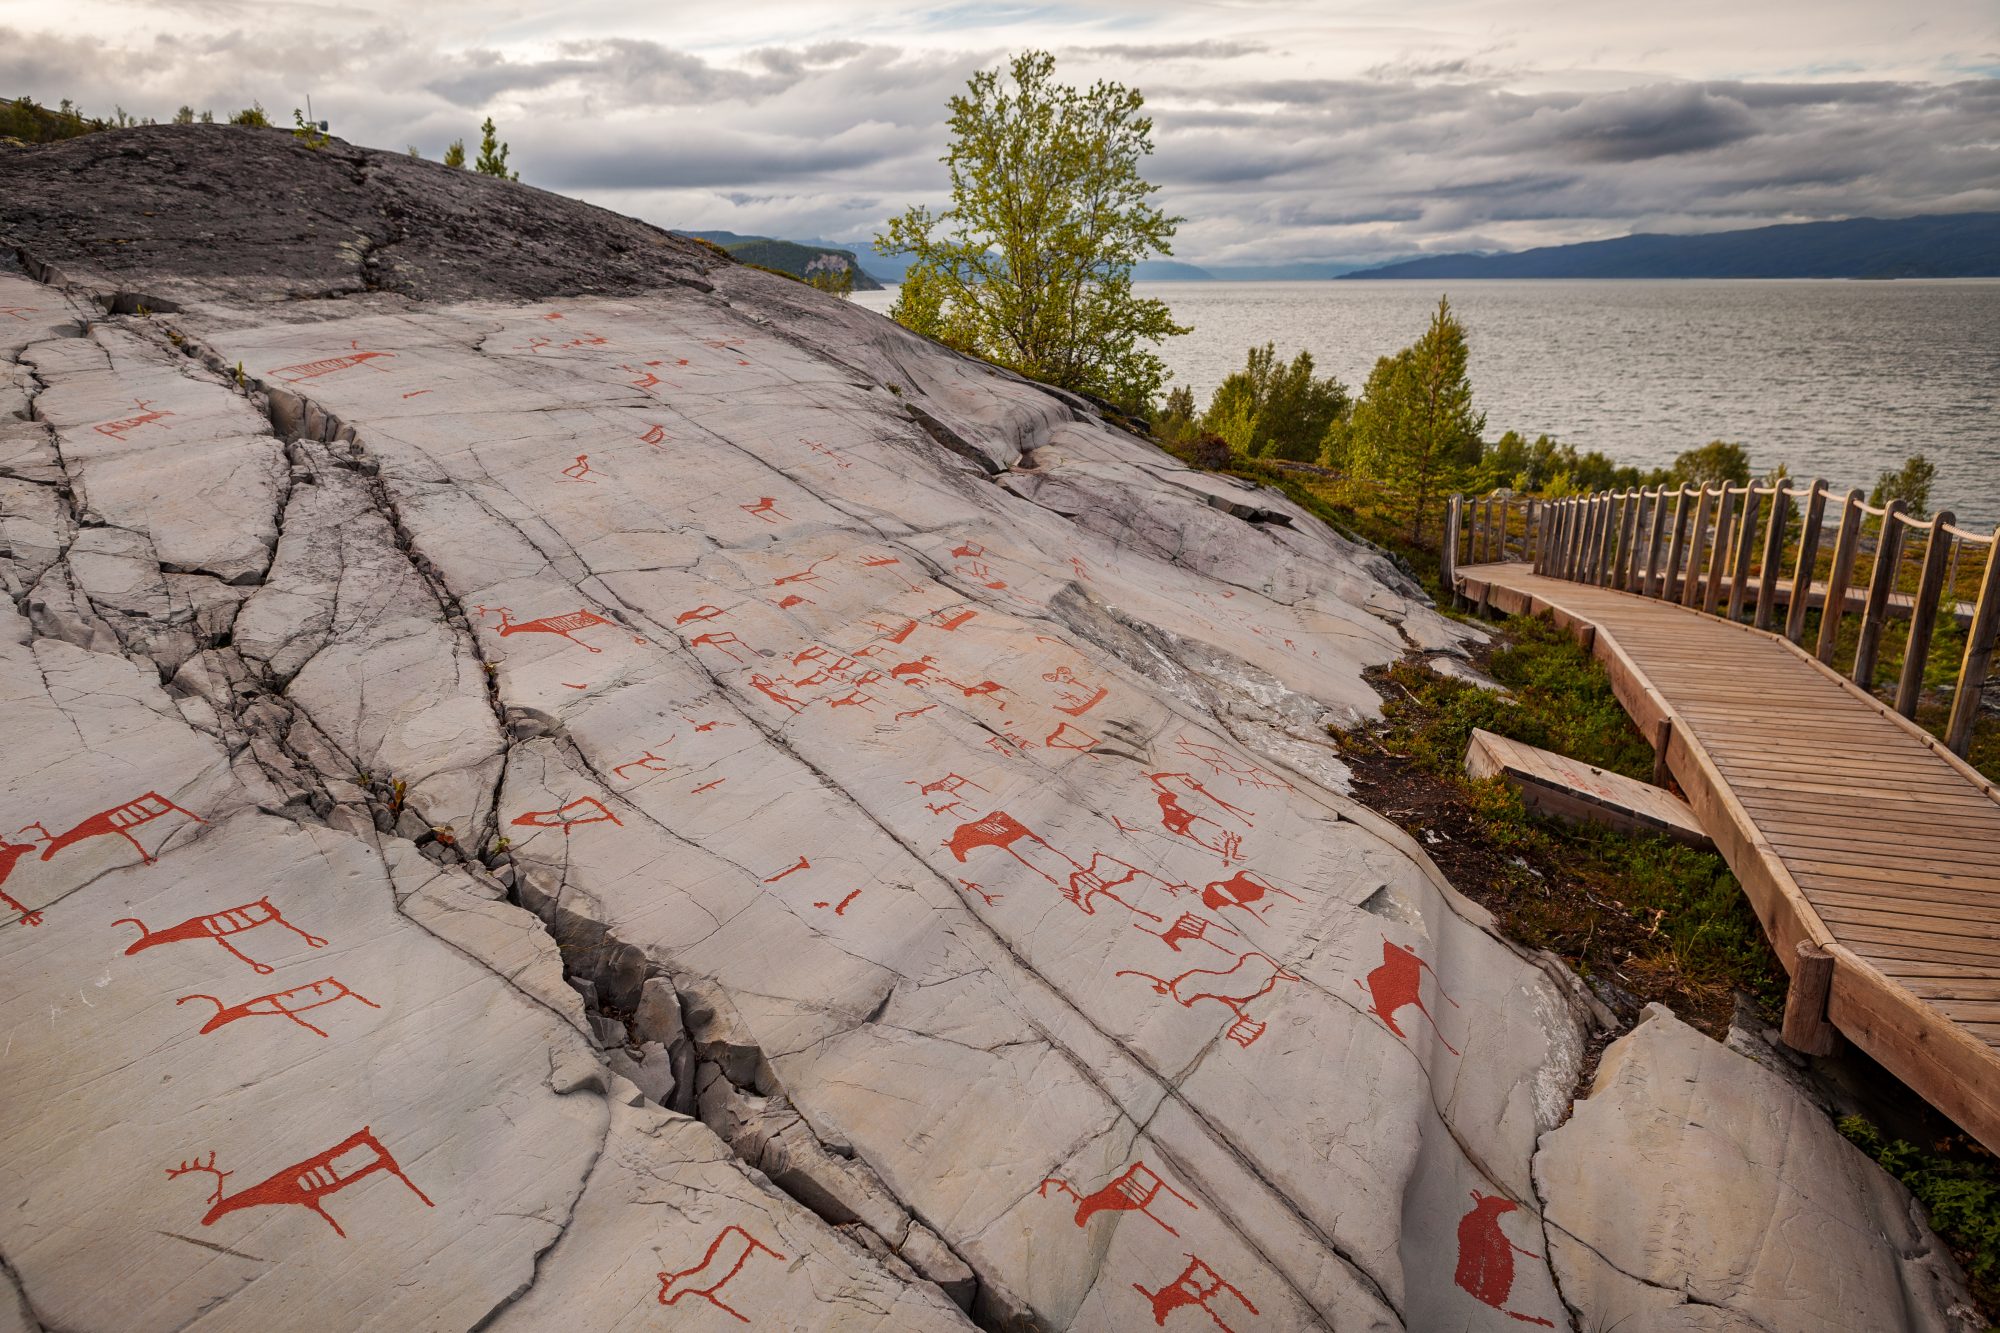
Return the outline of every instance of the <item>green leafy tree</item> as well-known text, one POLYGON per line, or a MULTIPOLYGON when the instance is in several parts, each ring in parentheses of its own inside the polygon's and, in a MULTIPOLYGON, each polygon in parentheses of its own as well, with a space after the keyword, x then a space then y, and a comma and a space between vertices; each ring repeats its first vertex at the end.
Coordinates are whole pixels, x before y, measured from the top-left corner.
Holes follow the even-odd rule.
POLYGON ((260 103, 254 103, 251 107, 240 110, 229 118, 229 123, 233 125, 260 127, 269 127, 271 123, 260 103))
POLYGON ((1486 415, 1473 409, 1465 329, 1442 297, 1428 329, 1413 345, 1376 363, 1343 438, 1349 469, 1357 475, 1377 483, 1394 513, 1408 522, 1412 541, 1421 541, 1426 521, 1445 495, 1463 485, 1467 469, 1479 460, 1486 415))
POLYGON ((809 268, 806 282, 817 290, 831 294, 841 299, 851 299, 854 289, 854 274, 852 268, 843 264, 813 269, 809 268))
POLYGON ((1197 432, 1197 409, 1192 389, 1185 385, 1179 385, 1168 391, 1162 408, 1153 421, 1153 432, 1158 439, 1168 444, 1180 444, 1192 438, 1197 432))
POLYGON ((1189 331, 1174 323, 1166 304, 1132 294, 1131 268, 1150 254, 1167 254, 1178 222, 1148 202, 1156 189, 1140 175, 1141 162, 1153 149, 1141 92, 1101 81, 1085 92, 1055 82, 1053 56, 1032 50, 1014 57, 1008 71, 980 71, 949 104, 951 206, 940 212, 914 205, 873 242, 878 253, 913 255, 891 315, 908 327, 1033 378, 1108 399, 1132 411, 1149 406, 1168 374, 1149 344, 1189 331))
POLYGON ((1937 468, 1922 454, 1908 456, 1900 469, 1886 470, 1879 475, 1867 501, 1872 505, 1881 506, 1891 499, 1903 499, 1907 512, 1914 518, 1925 518, 1929 515, 1931 494, 1937 468))
POLYGON ((445 151, 442 161, 445 166, 454 168, 463 169, 466 164, 466 152, 464 142, 461 138, 452 142, 445 151))
POLYGON ((484 121, 481 128, 482 137, 479 154, 473 169, 478 173, 506 180, 518 180, 518 172, 510 172, 507 165, 509 146, 498 140, 495 123, 489 115, 484 121))
POLYGON ((183 104, 176 112, 171 123, 178 125, 187 125, 195 123, 195 113, 191 105, 183 104))
POLYGON ((1732 484, 1741 486, 1750 482, 1751 466, 1747 452, 1741 444, 1715 440, 1697 449, 1685 451, 1677 456, 1670 471, 1670 481, 1691 486, 1732 484))
POLYGON ((1231 373, 1216 390, 1200 428, 1224 437, 1236 451, 1250 457, 1268 457, 1296 461, 1318 460, 1328 430, 1344 418, 1349 408, 1348 389, 1335 377, 1316 378, 1311 353, 1301 350, 1288 365, 1277 361, 1273 342, 1249 349, 1245 369, 1231 373))

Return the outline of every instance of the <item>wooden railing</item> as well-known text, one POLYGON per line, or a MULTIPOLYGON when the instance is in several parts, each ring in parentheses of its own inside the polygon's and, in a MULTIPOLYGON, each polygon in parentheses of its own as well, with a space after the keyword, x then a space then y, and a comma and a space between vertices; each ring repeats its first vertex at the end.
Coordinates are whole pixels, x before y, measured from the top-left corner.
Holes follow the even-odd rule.
POLYGON ((1943 741, 1956 755, 1965 756, 2000 633, 2000 531, 1983 535, 1958 528, 1950 511, 1914 519, 1899 499, 1871 507, 1855 489, 1833 503, 1826 483, 1816 480, 1802 492, 1782 478, 1771 484, 1667 486, 1543 500, 1510 496, 1453 497, 1448 504, 1442 554, 1446 587, 1455 590, 1457 566, 1515 560, 1530 562, 1538 574, 1664 599, 1781 634, 1831 667, 1843 653, 1842 628, 1851 611, 1860 615, 1847 675, 1872 692, 1884 636, 1890 620, 1909 621, 1893 706, 1905 718, 1915 719, 1940 619, 1966 635, 1943 741), (1808 610, 1822 610, 1814 644, 1804 644, 1808 610))

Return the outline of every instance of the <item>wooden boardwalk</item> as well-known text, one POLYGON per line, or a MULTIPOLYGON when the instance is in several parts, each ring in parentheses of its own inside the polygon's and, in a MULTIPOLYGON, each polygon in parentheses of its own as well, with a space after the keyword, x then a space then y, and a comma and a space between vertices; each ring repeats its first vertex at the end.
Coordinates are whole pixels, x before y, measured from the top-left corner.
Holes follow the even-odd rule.
POLYGON ((1829 1023, 1993 1150, 2000 1151, 2000 792, 1934 739, 1782 637, 1661 600, 1538 574, 1513 561, 1458 567, 1458 590, 1506 612, 1548 614, 1574 629, 1607 668, 1622 704, 1659 751, 1747 893, 1781 959, 1794 975, 1786 1038, 1805 1049, 1831 1049, 1829 1023))

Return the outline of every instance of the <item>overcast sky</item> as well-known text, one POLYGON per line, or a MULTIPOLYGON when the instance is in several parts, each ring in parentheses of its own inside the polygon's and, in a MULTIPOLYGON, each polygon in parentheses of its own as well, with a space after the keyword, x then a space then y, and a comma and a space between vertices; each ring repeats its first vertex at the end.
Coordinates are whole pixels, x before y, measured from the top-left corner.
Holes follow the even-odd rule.
POLYGON ((909 202, 942 203, 945 100, 976 70, 1030 45, 1053 50, 1068 82, 1109 78, 1143 88, 1157 127, 1150 175, 1167 210, 1184 216, 1175 257, 1210 264, 1362 259, 1464 249, 1510 249, 1653 230, 1698 231, 1782 221, 2000 208, 2000 0, 1399 0, 1377 3, 1109 0, 1092 3, 947 3, 928 8, 741 0, 670 5, 592 0, 556 5, 263 0, 0 0, 0 92, 166 118, 183 102, 222 113, 257 100, 284 122, 307 95, 344 139, 432 156, 494 115, 524 179, 669 226, 844 239, 866 236, 909 202))

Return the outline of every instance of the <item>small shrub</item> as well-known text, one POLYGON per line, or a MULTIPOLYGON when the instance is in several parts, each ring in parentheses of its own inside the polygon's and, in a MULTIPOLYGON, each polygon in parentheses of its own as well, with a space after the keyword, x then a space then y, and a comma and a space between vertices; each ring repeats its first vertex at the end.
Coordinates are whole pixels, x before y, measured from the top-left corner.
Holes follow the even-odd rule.
POLYGON ((1992 1311, 2000 1294, 2000 1169, 1983 1149, 1963 1138, 1938 1144, 1939 1152, 1931 1152, 1903 1140, 1886 1140, 1876 1126, 1861 1116, 1847 1116, 1838 1121, 1838 1129, 1847 1139, 1907 1187, 1926 1209, 1932 1228, 1949 1245, 1972 1279, 1975 1293, 1984 1309, 1992 1311))
POLYGON ((229 124, 256 127, 270 127, 271 123, 261 103, 253 103, 252 107, 241 109, 229 118, 229 124))
POLYGON ((1191 456, 1194 466, 1207 470, 1221 470, 1228 467, 1233 456, 1229 440, 1211 431, 1203 431, 1193 444, 1191 456))

